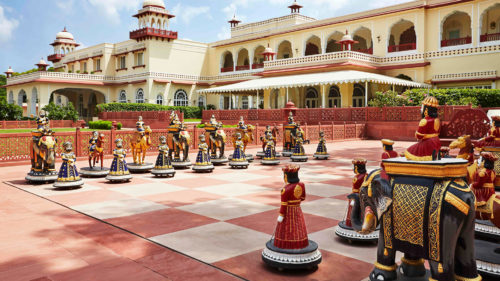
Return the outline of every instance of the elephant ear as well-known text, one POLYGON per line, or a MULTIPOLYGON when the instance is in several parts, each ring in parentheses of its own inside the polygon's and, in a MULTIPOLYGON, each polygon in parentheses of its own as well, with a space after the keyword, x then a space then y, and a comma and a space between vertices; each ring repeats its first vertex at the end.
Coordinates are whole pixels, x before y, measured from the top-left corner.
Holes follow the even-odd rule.
POLYGON ((380 220, 381 216, 387 211, 392 203, 392 199, 386 196, 382 196, 379 201, 377 205, 377 212, 378 220, 380 220))
POLYGON ((376 206, 378 219, 380 220, 381 216, 388 210, 392 203, 392 189, 389 181, 381 177, 378 177, 371 182, 373 190, 377 193, 374 198, 377 198, 376 206))

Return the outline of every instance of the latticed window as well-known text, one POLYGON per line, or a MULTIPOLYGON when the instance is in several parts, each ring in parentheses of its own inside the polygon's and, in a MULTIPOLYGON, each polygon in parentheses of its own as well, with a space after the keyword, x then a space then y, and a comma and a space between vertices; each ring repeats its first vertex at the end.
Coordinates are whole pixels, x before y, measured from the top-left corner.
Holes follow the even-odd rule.
POLYGON ((138 89, 136 95, 136 103, 144 103, 144 94, 143 89, 138 89))
POLYGON ((156 102, 158 105, 163 105, 163 96, 161 95, 157 95, 156 102))
POLYGON ((187 94, 184 90, 180 89, 176 91, 174 95, 174 106, 188 106, 188 98, 187 94))
POLYGON ((125 90, 122 90, 119 95, 119 99, 118 102, 123 103, 127 103, 127 96, 125 90))
POLYGON ((242 109, 248 109, 249 105, 249 101, 248 96, 243 96, 242 99, 242 109))

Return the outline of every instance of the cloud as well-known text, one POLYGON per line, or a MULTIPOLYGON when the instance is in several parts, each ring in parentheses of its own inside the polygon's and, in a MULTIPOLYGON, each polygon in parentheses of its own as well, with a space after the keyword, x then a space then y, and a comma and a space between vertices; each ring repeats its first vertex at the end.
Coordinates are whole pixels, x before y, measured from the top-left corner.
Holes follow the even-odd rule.
POLYGON ((60 0, 56 2, 56 6, 62 10, 63 12, 67 12, 72 10, 74 5, 74 0, 60 0))
POLYGON ((121 20, 120 21, 120 16, 119 12, 122 10, 131 11, 138 10, 139 6, 139 1, 135 0, 88 0, 88 3, 93 6, 96 10, 102 12, 112 24, 119 24, 121 20))
POLYGON ((13 31, 18 27, 19 23, 20 22, 16 19, 8 19, 4 13, 4 9, 1 5, 0 7, 0 42, 5 42, 9 40, 12 36, 13 31))
POLYGON ((217 35, 217 38, 220 40, 229 39, 231 36, 231 34, 229 26, 223 26, 220 31, 217 35))
POLYGON ((179 3, 172 9, 172 13, 175 15, 181 15, 183 16, 176 17, 171 20, 172 23, 177 23, 178 19, 182 20, 185 24, 190 24, 191 20, 201 15, 203 15, 210 19, 212 19, 212 17, 210 13, 210 7, 208 6, 184 6, 180 3, 179 3))

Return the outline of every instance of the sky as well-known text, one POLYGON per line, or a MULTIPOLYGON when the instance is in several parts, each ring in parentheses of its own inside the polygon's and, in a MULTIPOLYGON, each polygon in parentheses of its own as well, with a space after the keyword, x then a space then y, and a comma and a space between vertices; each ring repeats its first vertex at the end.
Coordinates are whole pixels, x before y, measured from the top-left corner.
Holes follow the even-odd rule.
MULTIPOLYGON (((0 0, 0 73, 4 73, 10 65, 18 73, 32 68, 42 57, 46 60, 47 56, 53 53, 53 48, 49 44, 54 41, 56 33, 66 27, 73 35, 82 48, 102 43, 115 43, 128 40, 129 31, 137 29, 137 19, 132 17, 142 6, 143 0, 0 0)), ((179 38, 208 43, 229 38, 230 30, 228 20, 235 14, 244 23, 253 22, 286 15, 290 13, 288 7, 294 0, 164 0, 167 9, 176 16, 171 22, 170 29, 179 32, 179 38)), ((410 1, 409 0, 298 0, 299 4, 303 5, 302 14, 319 19, 329 18, 410 1)))

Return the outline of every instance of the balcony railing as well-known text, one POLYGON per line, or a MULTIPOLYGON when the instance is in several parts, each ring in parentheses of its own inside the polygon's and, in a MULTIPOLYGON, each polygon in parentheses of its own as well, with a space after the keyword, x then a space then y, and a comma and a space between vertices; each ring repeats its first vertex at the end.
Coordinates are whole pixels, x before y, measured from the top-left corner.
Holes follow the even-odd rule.
POLYGON ((250 68, 250 66, 248 65, 244 66, 236 66, 236 71, 240 71, 249 70, 250 68))
POLYGON ((496 41, 500 40, 500 33, 494 33, 492 34, 488 34, 480 35, 480 42, 483 42, 496 41))
POLYGON ((177 39, 178 37, 178 33, 173 31, 166 30, 147 27, 141 29, 130 32, 130 39, 139 39, 150 36, 171 39, 177 39))
POLYGON ((260 63, 262 64, 254 64, 252 65, 252 69, 257 69, 264 68, 264 63, 260 63))
POLYGON ((223 67, 225 68, 221 68, 221 73, 228 72, 232 72, 234 71, 234 67, 223 67))
POLYGON ((416 43, 405 43, 407 44, 393 45, 388 46, 388 52, 398 52, 402 51, 415 50, 416 48, 416 43))
POLYGON ((61 60, 65 55, 63 54, 53 54, 47 57, 48 62, 49 61, 56 62, 61 60))
POLYGON ((441 40, 441 47, 445 47, 461 45, 469 44, 472 42, 472 38, 470 36, 468 37, 459 38, 453 39, 449 39, 441 40))
POLYGON ((373 48, 368 48, 370 49, 362 49, 354 50, 355 52, 359 52, 367 54, 373 54, 373 48))

